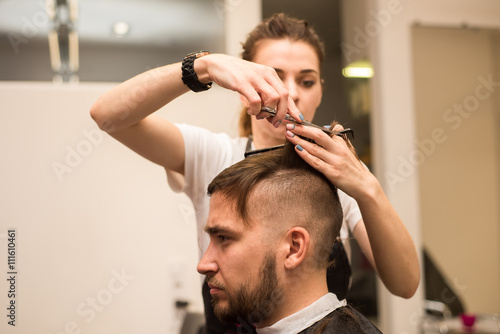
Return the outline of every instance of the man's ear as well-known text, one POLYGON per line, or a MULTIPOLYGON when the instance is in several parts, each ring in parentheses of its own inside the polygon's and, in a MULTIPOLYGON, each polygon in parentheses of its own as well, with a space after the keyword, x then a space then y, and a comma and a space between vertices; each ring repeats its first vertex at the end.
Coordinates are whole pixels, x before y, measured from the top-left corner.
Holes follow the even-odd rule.
POLYGON ((295 269, 299 265, 305 260, 306 254, 308 250, 310 245, 310 241, 309 234, 307 230, 301 227, 293 227, 286 233, 284 241, 285 245, 286 257, 284 261, 284 265, 286 269, 291 270, 295 269))

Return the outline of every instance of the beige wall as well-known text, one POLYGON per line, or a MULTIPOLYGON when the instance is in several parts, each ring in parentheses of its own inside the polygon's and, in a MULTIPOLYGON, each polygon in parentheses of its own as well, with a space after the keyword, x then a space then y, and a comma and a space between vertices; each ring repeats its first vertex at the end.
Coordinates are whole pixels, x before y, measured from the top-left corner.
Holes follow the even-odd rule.
MULTIPOLYGON (((174 193, 168 188, 164 169, 142 158, 99 130, 89 115, 90 107, 97 97, 113 85, 106 84, 55 85, 51 83, 0 83, 0 107, 2 114, 0 125, 0 150, 2 157, 0 180, 0 269, 2 273, 0 301, 3 310, 0 333, 131 333, 177 333, 184 313, 174 310, 175 299, 190 301, 190 310, 202 312, 201 281, 196 269, 198 250, 194 213, 191 203, 185 195, 174 193), (6 233, 9 228, 17 229, 17 322, 15 328, 7 325, 5 308, 7 304, 7 246, 6 233)), ((240 102, 236 94, 215 87, 206 94, 188 93, 158 112, 171 120, 204 126, 215 131, 235 133, 240 102), (224 101, 224 108, 220 108, 220 101, 224 101)))
POLYGON ((419 167, 421 215, 423 245, 434 259, 464 303, 464 307, 471 312, 500 312, 500 220, 498 213, 498 204, 500 200, 498 153, 500 146, 496 121, 499 111, 494 100, 500 93, 500 81, 493 75, 495 58, 493 52, 491 32, 466 29, 426 28, 413 28, 413 43, 417 137, 418 149, 408 160, 419 167), (484 84, 493 80, 496 84, 484 84))
MULTIPOLYGON (((493 59, 496 59, 497 61, 494 62, 493 67, 494 74, 496 81, 500 81, 500 61, 498 61, 500 58, 500 34, 493 34, 492 37, 493 55, 493 59)), ((497 138, 497 143, 500 143, 500 131, 497 129, 500 129, 500 94, 495 94, 493 101, 493 105, 496 111, 495 114, 496 121, 495 123, 497 138)), ((500 166, 500 144, 498 144, 497 149, 496 156, 496 160, 497 166, 500 166)), ((497 186, 500 190, 500 177, 497 177, 497 186)), ((497 205, 497 214, 500 218, 500 205, 497 205)), ((500 227, 498 236, 500 241, 500 227)))

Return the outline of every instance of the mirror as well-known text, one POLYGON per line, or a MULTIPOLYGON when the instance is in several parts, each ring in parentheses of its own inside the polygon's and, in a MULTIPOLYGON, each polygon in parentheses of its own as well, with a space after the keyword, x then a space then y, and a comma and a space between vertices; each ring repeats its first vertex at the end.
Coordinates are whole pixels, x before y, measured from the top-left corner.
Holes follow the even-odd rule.
MULTIPOLYGON (((417 150, 412 158, 419 167, 422 234, 424 250, 439 269, 450 288, 443 288, 433 291, 426 289, 426 299, 437 298, 446 304, 459 302, 465 312, 480 313, 500 312, 500 178, 500 136, 498 130, 500 119, 500 36, 499 30, 416 26, 412 28, 416 106, 417 150)), ((434 277, 426 281, 428 289, 438 278, 434 277)))

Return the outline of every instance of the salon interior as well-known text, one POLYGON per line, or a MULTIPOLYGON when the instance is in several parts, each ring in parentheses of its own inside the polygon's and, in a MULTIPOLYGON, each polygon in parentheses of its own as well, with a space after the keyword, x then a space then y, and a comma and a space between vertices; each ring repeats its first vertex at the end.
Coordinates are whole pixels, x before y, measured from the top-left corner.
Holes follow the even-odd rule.
MULTIPOLYGON (((355 131, 354 145, 361 160, 371 169, 408 229, 419 252, 421 280, 414 297, 405 299, 389 294, 355 244, 351 253, 352 281, 347 299, 385 333, 500 333, 500 130, 500 26, 500 2, 491 0, 321 0, 299 1, 273 0, 0 0, 0 147, 1 157, 0 245, 2 277, 9 276, 10 231, 15 231, 16 298, 11 298, 9 280, 0 280, 0 302, 3 312, 0 324, 1 333, 154 333, 177 334, 197 333, 204 320, 200 276, 195 269, 199 258, 194 208, 187 197, 168 188, 163 169, 129 150, 98 128, 88 113, 95 100, 113 86, 151 68, 180 61, 187 53, 200 50, 239 56, 245 35, 264 18, 280 11, 309 21, 325 41, 327 57, 322 71, 325 78, 323 100, 313 121, 328 125, 333 118, 355 131), (9 323, 9 305, 14 299, 16 307, 15 327, 9 323)), ((215 86, 210 94, 185 94, 157 112, 173 121, 188 123, 236 136, 240 101, 237 94, 215 86)))

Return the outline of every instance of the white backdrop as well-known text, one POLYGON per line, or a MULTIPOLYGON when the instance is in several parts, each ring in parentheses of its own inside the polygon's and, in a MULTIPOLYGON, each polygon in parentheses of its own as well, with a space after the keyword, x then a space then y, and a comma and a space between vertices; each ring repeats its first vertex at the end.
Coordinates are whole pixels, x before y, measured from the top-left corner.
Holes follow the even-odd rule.
MULTIPOLYGON (((190 301, 190 310, 202 312, 200 280, 196 270, 198 251, 194 211, 186 195, 173 193, 168 187, 164 170, 134 153, 97 128, 89 114, 91 104, 112 84, 54 85, 50 83, 0 83, 0 144, 1 162, 0 185, 0 299, 1 311, 0 333, 107 333, 177 333, 183 313, 175 310, 175 299, 190 301), (8 269, 8 229, 15 230, 15 260, 14 268, 8 269), (9 304, 15 300, 15 327, 8 325, 9 304), (6 279, 15 277, 13 289, 15 297, 9 297, 10 284, 6 279)), ((215 86, 210 92, 186 94, 159 112, 174 121, 201 125, 218 132, 225 131, 236 135, 237 115, 240 107, 238 96, 215 86)))

